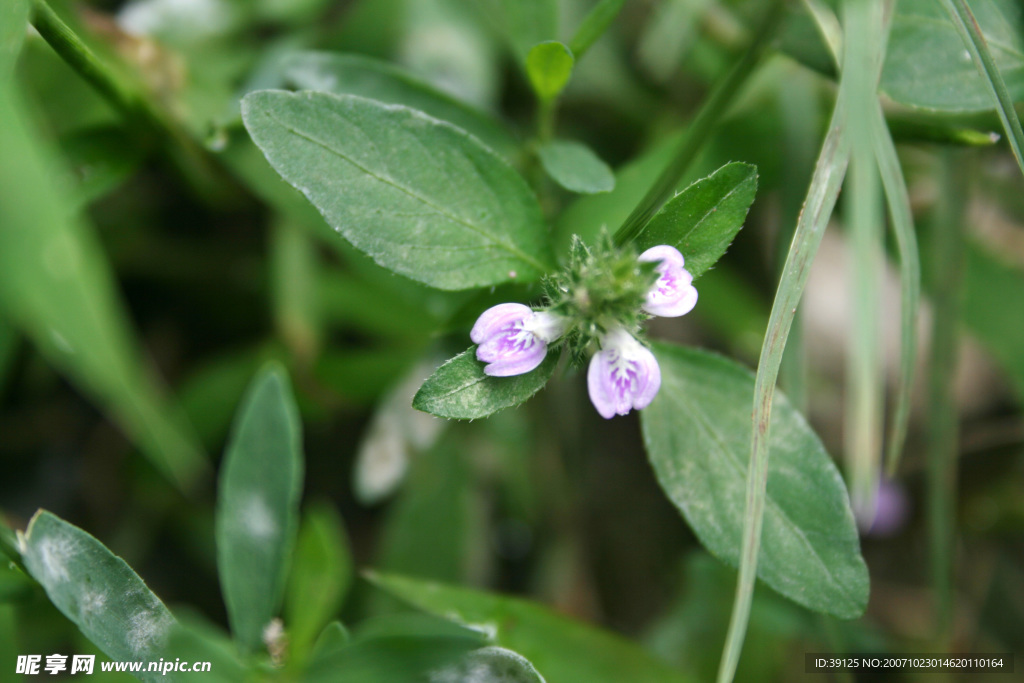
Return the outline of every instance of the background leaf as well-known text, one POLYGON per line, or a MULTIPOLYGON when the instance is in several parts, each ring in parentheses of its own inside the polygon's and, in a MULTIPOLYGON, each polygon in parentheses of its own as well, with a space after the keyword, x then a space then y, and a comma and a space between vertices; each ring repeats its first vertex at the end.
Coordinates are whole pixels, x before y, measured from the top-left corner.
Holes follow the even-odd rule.
MULTIPOLYGON (((749 437, 750 405, 754 388, 753 374, 728 359, 707 352, 660 343, 652 345, 663 375, 660 394, 641 414, 645 447, 661 487, 682 513, 707 550, 733 567, 738 563, 742 533, 749 437)), ((860 617, 866 605, 869 587, 867 569, 860 553, 858 536, 845 487, 837 468, 803 417, 777 392, 770 431, 770 463, 761 551, 757 567, 758 577, 781 594, 810 609, 845 618, 860 617)))
POLYGON ((75 216, 66 191, 69 185, 61 169, 46 152, 7 89, 0 83, 0 175, 0 304, 6 317, 34 341, 48 359, 102 406, 164 474, 182 488, 187 488, 207 469, 201 451, 185 424, 163 400, 162 393, 142 360, 109 265, 93 231, 75 216))
POLYGON ((301 429, 298 414, 286 375, 281 367, 272 362, 254 379, 239 409, 221 471, 215 520, 218 571, 233 633, 243 650, 254 651, 260 646, 262 629, 276 613, 282 595, 289 556, 298 524, 298 504, 302 486, 301 429))
POLYGON ((499 123, 486 114, 438 90, 409 72, 387 62, 353 54, 306 51, 286 55, 282 67, 286 81, 298 89, 356 95, 390 104, 400 104, 423 112, 433 117, 450 123, 477 137, 483 143, 506 158, 511 159, 517 151, 515 140, 499 123))
MULTIPOLYGON (((81 630, 83 634, 114 661, 157 661, 174 622, 174 617, 131 568, 91 535, 45 511, 40 511, 33 517, 23 538, 23 557, 27 570, 43 587, 53 604, 81 630)), ((164 679, 160 673, 143 672, 138 675, 142 681, 155 681, 164 679)))
POLYGON ((427 379, 414 397, 413 407, 440 417, 459 419, 475 419, 487 416, 502 409, 517 405, 527 400, 545 385, 553 372, 560 355, 551 351, 537 368, 525 374, 512 377, 492 377, 485 374, 483 369, 485 364, 475 358, 476 345, 466 351, 454 357, 441 366, 427 379))
POLYGON ((751 165, 733 162, 722 167, 709 176, 694 183, 668 201, 651 220, 636 240, 636 247, 641 252, 653 246, 667 244, 675 247, 684 255, 686 268, 696 280, 722 257, 738 232, 742 227, 757 191, 757 168, 751 165))
POLYGON ((309 92, 262 91, 246 95, 241 106, 247 129, 277 171, 304 194, 321 212, 330 225, 380 264, 399 273, 441 289, 465 289, 492 285, 511 280, 530 281, 545 273, 550 259, 539 204, 519 175, 499 157, 459 129, 405 107, 390 106, 358 97, 309 92))
MULTIPOLYGON (((901 0, 895 7, 881 83, 882 90, 896 101, 918 107, 947 111, 976 111, 993 109, 994 102, 985 82, 978 77, 978 72, 942 3, 931 0, 901 0)), ((1015 100, 1024 99, 1024 49, 1018 32, 1021 18, 1019 5, 1001 0, 973 0, 971 6, 992 51, 997 66, 1015 100)))
POLYGON ((0 8, 0 86, 9 79, 13 71, 16 60, 27 32, 29 12, 29 0, 7 0, 0 8))
POLYGON ((577 193, 590 194, 608 192, 614 188, 615 178, 613 171, 589 147, 576 141, 556 140, 541 146, 538 153, 544 168, 548 175, 564 188, 577 193))
POLYGON ((637 646, 612 634, 556 614, 544 607, 524 600, 394 575, 371 574, 367 578, 376 586, 420 609, 451 619, 491 635, 494 643, 517 652, 528 659, 549 683, 630 683, 685 681, 685 677, 637 646))
POLYGON ((573 55, 565 45, 556 41, 550 41, 536 44, 529 52, 526 62, 527 74, 534 91, 541 100, 551 100, 557 97, 567 84, 571 76, 574 63, 573 55))

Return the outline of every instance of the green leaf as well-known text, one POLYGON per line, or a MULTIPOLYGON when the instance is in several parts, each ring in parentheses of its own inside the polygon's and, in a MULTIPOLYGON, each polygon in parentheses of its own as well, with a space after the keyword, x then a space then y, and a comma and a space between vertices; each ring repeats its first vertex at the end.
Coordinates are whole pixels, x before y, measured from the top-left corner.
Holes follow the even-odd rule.
POLYGON ((292 657, 299 660, 304 658, 320 633, 340 608, 352 580, 353 564, 347 537, 341 520, 334 508, 327 503, 309 508, 305 516, 299 533, 288 580, 285 607, 285 623, 289 636, 289 646, 292 657))
POLYGON ((636 241, 636 247, 641 252, 653 246, 665 244, 676 247, 684 256, 686 268, 696 280, 722 257, 738 232, 742 227, 757 191, 757 168, 749 164, 734 162, 722 167, 709 176, 694 183, 668 201, 651 220, 636 241))
POLYGON ((476 346, 472 346, 464 352, 454 357, 441 366, 424 383, 413 399, 413 408, 441 417, 459 419, 472 419, 485 417, 498 411, 525 402, 545 385, 553 372, 558 360, 558 353, 549 353, 540 366, 528 373, 512 377, 492 377, 485 374, 483 369, 485 364, 475 358, 476 346))
MULTIPOLYGON (((710 552, 731 566, 738 565, 743 524, 751 401, 754 389, 754 374, 730 360, 708 352, 659 343, 652 346, 662 372, 662 386, 656 399, 641 413, 644 442, 659 483, 710 552)), ((757 567, 757 577, 783 595, 808 608, 845 618, 861 616, 867 604, 869 581, 845 487, 837 468, 804 418, 777 392, 768 442, 771 453, 761 551, 757 567)))
POLYGON ((192 682, 201 683, 205 681, 229 683, 246 679, 246 669, 238 657, 237 651, 230 639, 224 631, 199 616, 187 612, 179 615, 179 621, 170 628, 166 650, 161 653, 165 662, 172 662, 176 659, 188 662, 210 662, 210 670, 199 672, 175 672, 171 680, 177 682, 192 682))
POLYGON ((434 287, 454 290, 488 286, 512 280, 532 281, 546 272, 551 261, 539 205, 523 179, 505 162, 467 133, 415 110, 356 97, 307 92, 260 91, 247 95, 242 102, 243 120, 253 138, 276 170, 309 198, 333 228, 384 267, 434 287))
POLYGON ((542 41, 553 39, 558 35, 558 0, 476 0, 484 14, 483 19, 487 21, 502 35, 506 38, 521 64, 525 61, 531 48, 542 41))
POLYGON ((341 649, 350 642, 351 637, 349 632, 344 625, 339 621, 336 620, 329 623, 322 631, 319 635, 315 643, 310 656, 313 662, 322 658, 327 657, 341 649))
MULTIPOLYGON (((971 111, 990 110, 995 106, 991 93, 966 50, 958 32, 942 4, 933 0, 901 0, 897 5, 892 23, 881 84, 882 90, 896 101, 913 106, 946 111, 971 111)), ((994 58, 995 64, 1004 77, 1007 87, 1015 100, 1024 99, 1024 47, 1015 27, 1020 27, 1020 9, 1011 2, 995 0, 972 0, 971 5, 994 58)))
POLYGON ((215 517, 218 571, 233 633, 243 650, 254 651, 260 646, 262 630, 275 614, 281 599, 289 557, 298 523, 298 504, 301 491, 303 466, 300 422, 286 373, 277 363, 270 363, 253 380, 239 410, 222 466, 215 517))
MULTIPOLYGON (((22 540, 22 555, 28 572, 40 583, 55 606, 80 629, 84 635, 114 661, 157 661, 175 620, 170 612, 129 566, 91 535, 46 511, 39 511, 32 519, 22 540)), ((162 674, 142 672, 138 677, 144 681, 163 681, 162 674)))
POLYGON ((618 636, 557 614, 542 606, 524 600, 395 575, 372 574, 366 577, 371 583, 419 609, 451 619, 489 634, 494 644, 514 651, 527 658, 550 683, 642 683, 649 681, 663 683, 686 680, 682 675, 634 644, 618 636))
POLYGON ((179 416, 165 404, 159 384, 153 378, 140 353, 108 263, 92 228, 73 216, 65 174, 33 130, 8 89, 0 84, 0 210, 0 303, 4 317, 31 338, 49 360, 113 417, 161 472, 182 488, 187 488, 207 469, 201 450, 179 416))
POLYGON ((545 680, 528 660, 515 652, 502 647, 490 646, 471 651, 457 662, 432 673, 432 680, 447 681, 462 683, 475 683, 479 681, 485 681, 493 683, 545 683, 545 680))
POLYGON ((597 39, 601 37, 611 24, 624 6, 626 0, 599 0, 582 21, 574 34, 569 46, 570 50, 578 61, 597 39))
POLYGON ((78 131, 61 139, 60 145, 78 182, 73 196, 77 205, 84 206, 104 196, 128 179, 142 163, 144 150, 137 144, 126 144, 127 131, 120 127, 104 126, 78 131))
POLYGON ((450 123, 473 135, 486 145, 506 158, 511 160, 517 152, 516 142, 509 133, 490 116, 436 89, 407 71, 387 62, 358 55, 309 51, 290 54, 284 58, 282 67, 286 80, 298 89, 355 95, 389 104, 398 104, 422 111, 430 116, 450 123))
POLYGON ((614 172, 596 154, 585 145, 576 141, 556 140, 543 145, 538 152, 541 162, 548 175, 564 188, 577 193, 592 194, 612 191, 615 184, 614 172))
POLYGON ((556 98, 561 92, 570 79, 574 64, 573 55, 565 45, 556 41, 548 41, 537 44, 530 50, 526 60, 527 74, 534 91, 541 100, 547 101, 556 98))
POLYGON ((0 85, 4 84, 11 76, 27 32, 30 5, 29 0, 8 0, 0 6, 0 85))
POLYGON ((326 651, 311 664, 303 681, 309 683, 405 683, 427 679, 427 674, 452 664, 468 653, 485 644, 479 632, 459 626, 446 619, 417 614, 403 614, 366 622, 350 643, 341 648, 326 651))

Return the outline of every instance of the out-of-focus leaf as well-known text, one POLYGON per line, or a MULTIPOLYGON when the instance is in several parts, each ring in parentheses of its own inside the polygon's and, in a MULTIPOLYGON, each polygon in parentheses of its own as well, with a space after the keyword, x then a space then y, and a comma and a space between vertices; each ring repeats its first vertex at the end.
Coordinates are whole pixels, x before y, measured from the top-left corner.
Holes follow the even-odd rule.
POLYGON ((990 351, 1008 375, 1020 396, 1024 396, 1024 356, 1021 352, 1024 347, 1024 317, 1013 312, 1024 310, 1024 270, 1001 261, 986 250, 973 243, 968 243, 964 266, 964 298, 962 306, 962 315, 969 328, 990 351))
POLYGON ((216 513, 216 531, 218 571, 233 633, 243 650, 254 651, 260 646, 262 630, 275 614, 282 596, 289 558, 298 524, 303 465, 300 422, 286 373, 278 364, 269 364, 253 381, 239 410, 221 470, 216 513))
POLYGON ((288 579, 284 612, 291 656, 300 661, 304 659, 320 633, 340 608, 352 580, 353 564, 346 533, 341 520, 334 508, 328 504, 313 506, 306 512, 299 533, 288 579))
POLYGON ((14 328, 0 315, 0 392, 3 389, 11 363, 17 350, 18 336, 14 328))
POLYGON ((66 136, 60 141, 62 150, 78 182, 73 196, 77 205, 86 205, 102 197, 128 179, 139 166, 143 159, 143 149, 129 140, 127 132, 122 128, 109 126, 86 129, 66 136))
MULTIPOLYGON (((708 352, 661 343, 652 345, 661 370, 662 384, 658 397, 641 413, 644 443, 661 487, 683 515, 705 547, 715 556, 734 567, 738 562, 742 537, 751 404, 754 388, 754 374, 725 358, 708 352)), ((867 604, 869 581, 846 489, 837 468, 808 424, 781 394, 777 392, 770 433, 771 452, 761 554, 757 566, 758 577, 781 594, 810 609, 845 618, 861 616, 867 604)))
POLYGON ((625 4, 625 0, 599 0, 581 22, 568 46, 577 61, 589 49, 591 45, 601 37, 612 23, 625 4))
POLYGON ((509 133, 488 115, 463 103, 436 89, 412 74, 390 63, 358 55, 308 51, 292 54, 285 57, 283 69, 287 82, 299 89, 356 95, 390 104, 398 104, 419 110, 435 118, 449 122, 475 136, 486 145, 506 158, 512 158, 516 152, 516 143, 509 133))
POLYGON ((315 246, 308 231, 290 221, 280 220, 272 228, 269 248, 271 267, 275 321, 280 335, 294 356, 305 364, 312 361, 319 352, 321 341, 320 308, 317 296, 319 292, 320 269, 315 246))
POLYGON ((474 0, 485 14, 485 18, 505 37, 520 62, 524 63, 531 48, 539 43, 556 38, 558 34, 558 0, 474 0))
POLYGON ((485 681, 489 683, 545 683, 545 680, 530 662, 516 652, 498 646, 488 646, 470 652, 454 663, 432 673, 430 679, 430 683, 476 683, 485 681))
POLYGON ((27 30, 30 5, 29 0, 8 0, 0 6, 0 88, 11 76, 17 57, 20 52, 27 30))
POLYGON ((663 683, 688 680, 683 675, 634 644, 615 635, 556 614, 543 606, 523 600, 464 588, 399 576, 372 573, 367 576, 371 583, 417 608, 451 619, 488 634, 493 643, 512 650, 527 658, 549 683, 642 683, 648 681, 663 683))
POLYGON ((242 115, 250 134, 282 177, 304 192, 333 228, 380 264, 413 279, 441 289, 467 289, 511 281, 532 281, 547 271, 551 259, 538 203, 521 177, 501 159, 463 131, 411 109, 351 96, 335 96, 327 93, 262 91, 245 96, 242 115))
POLYGON ((322 631, 319 635, 310 654, 312 662, 328 656, 341 649, 350 642, 351 638, 350 633, 340 621, 335 620, 329 623, 322 631))
POLYGON ((427 679, 428 674, 458 661, 461 657, 485 644, 481 633, 461 627, 445 619, 420 615, 397 615, 366 624, 350 643, 341 648, 329 651, 312 662, 303 681, 309 683, 403 683, 427 679))
POLYGON ((199 616, 186 613, 178 615, 180 620, 172 626, 168 635, 166 648, 161 654, 163 659, 169 663, 179 660, 183 662, 210 662, 210 671, 182 672, 175 672, 169 678, 174 681, 190 682, 213 681, 231 683, 246 679, 247 669, 238 658, 236 649, 228 636, 219 628, 207 622, 199 616))
POLYGON ((487 416, 505 408, 515 406, 529 399, 546 384, 557 364, 559 353, 549 353, 537 368, 527 373, 511 377, 492 377, 484 373, 484 364, 475 357, 475 345, 441 365, 424 383, 413 399, 413 406, 417 409, 441 417, 459 419, 475 419, 487 416))
MULTIPOLYGON (((81 630, 83 634, 114 661, 156 661, 162 652, 175 620, 166 607, 129 566, 91 535, 45 511, 39 511, 32 519, 22 540, 22 554, 27 570, 43 587, 53 604, 81 630)), ((164 680, 160 673, 142 671, 138 677, 144 681, 164 680)))
POLYGON ((538 153, 545 170, 559 185, 571 191, 586 194, 609 192, 614 188, 615 180, 613 171, 587 145, 574 141, 557 140, 546 144, 539 149, 538 153))
POLYGON ((28 335, 51 361, 110 413, 162 472, 181 487, 188 487, 206 467, 201 451, 177 415, 164 404, 160 390, 141 359, 108 264, 92 232, 82 222, 73 218, 66 188, 55 181, 63 176, 42 148, 7 89, 0 86, 0 201, 0 301, 5 317, 28 335))
POLYGON ((526 62, 527 74, 534 91, 541 100, 553 100, 560 94, 570 79, 574 63, 573 55, 565 45, 556 41, 548 41, 535 45, 529 52, 526 62))
MULTIPOLYGON (((988 110, 994 107, 992 96, 973 62, 943 5, 933 0, 901 0, 896 6, 892 22, 881 83, 882 89, 896 101, 913 106, 948 111, 969 111, 988 110)), ((1024 99, 1024 45, 1019 34, 1021 17, 1020 6, 1009 0, 973 0, 971 6, 992 52, 997 66, 1015 100, 1024 99)))
POLYGON ((418 347, 400 349, 388 348, 365 350, 325 351, 318 360, 313 370, 314 376, 349 401, 372 402, 397 381, 416 361, 420 351, 418 347))
POLYGON ((21 600, 32 594, 34 584, 28 577, 15 567, 12 562, 0 561, 0 605, 21 600))
POLYGON ((667 244, 675 247, 683 254, 687 271, 696 279, 722 257, 738 232, 742 227, 757 191, 757 169, 752 165, 734 162, 724 166, 708 177, 694 183, 668 201, 650 221, 636 241, 637 250, 642 251, 653 246, 667 244))

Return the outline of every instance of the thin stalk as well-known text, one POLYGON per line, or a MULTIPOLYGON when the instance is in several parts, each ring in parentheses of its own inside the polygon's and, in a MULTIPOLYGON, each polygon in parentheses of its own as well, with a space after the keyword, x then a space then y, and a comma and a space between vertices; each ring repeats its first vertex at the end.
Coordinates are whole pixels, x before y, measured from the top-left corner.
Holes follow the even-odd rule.
POLYGON ((614 240, 617 245, 623 245, 636 239, 651 218, 671 196, 680 181, 696 157, 703 145, 725 114, 740 90, 761 60, 776 32, 784 15, 785 0, 772 0, 761 19, 751 43, 723 81, 715 88, 690 125, 686 135, 680 143, 672 160, 615 234, 614 240))
POLYGON ((33 0, 32 24, 43 38, 66 63, 88 83, 123 116, 129 126, 147 145, 159 144, 186 181, 201 196, 212 201, 220 201, 224 197, 215 191, 227 189, 224 178, 201 147, 184 131, 154 106, 141 89, 105 64, 53 10, 44 0, 33 0))
POLYGON ((927 433, 927 471, 929 548, 931 575, 939 641, 948 641, 952 623, 952 596, 954 505, 956 494, 956 459, 958 432, 957 415, 953 391, 956 364, 964 248, 961 231, 964 207, 966 203, 964 175, 956 158, 947 152, 943 167, 942 196, 935 225, 933 249, 935 264, 932 298, 934 311, 929 362, 928 388, 929 402, 927 433))
POLYGON ((989 49, 987 42, 966 0, 942 0, 978 70, 985 80, 994 99, 995 107, 1007 135, 1008 142, 1022 172, 1024 174, 1024 134, 1009 91, 989 49))
POLYGON ((845 124, 845 97, 841 87, 826 138, 820 152, 804 206, 799 218, 771 313, 761 352, 755 384, 752 445, 748 470, 744 524, 737 589, 717 679, 721 683, 729 683, 734 676, 749 620, 764 513, 768 467, 768 438, 773 394, 786 341, 809 274, 809 270, 836 202, 849 160, 850 153, 845 124))
POLYGON ((900 367, 893 417, 889 426, 887 456, 887 472, 889 477, 895 476, 906 437, 910 413, 912 388, 917 359, 917 346, 918 342, 917 321, 920 299, 920 259, 909 196, 893 140, 887 127, 881 105, 875 107, 873 139, 880 177, 885 191, 891 223, 896 242, 900 264, 901 304, 900 367))

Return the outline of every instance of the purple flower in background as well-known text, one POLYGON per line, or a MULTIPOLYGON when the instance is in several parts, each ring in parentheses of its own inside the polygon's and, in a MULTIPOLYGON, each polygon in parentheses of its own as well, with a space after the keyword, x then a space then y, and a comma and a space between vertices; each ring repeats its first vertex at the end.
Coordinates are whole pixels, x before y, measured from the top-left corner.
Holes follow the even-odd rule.
POLYGON ((659 263, 655 269, 660 275, 657 281, 647 295, 647 301, 641 308, 654 316, 671 317, 681 316, 692 310, 696 303, 698 296, 697 291, 692 284, 693 277, 684 267, 684 258, 678 250, 668 245, 660 245, 649 249, 639 256, 639 261, 659 263))
POLYGON ((483 369, 487 375, 501 377, 523 374, 536 368, 543 360, 547 351, 547 344, 554 341, 565 332, 566 320, 548 312, 535 312, 526 305, 515 303, 504 303, 493 307, 481 314, 470 333, 472 341, 478 345, 476 353, 478 360, 489 364, 483 369))
POLYGON ((632 409, 642 409, 651 402, 659 390, 661 381, 660 369, 653 354, 629 334, 625 329, 617 328, 607 333, 601 340, 602 349, 592 357, 588 372, 588 388, 591 400, 600 415, 608 420, 615 415, 625 415, 632 409))

